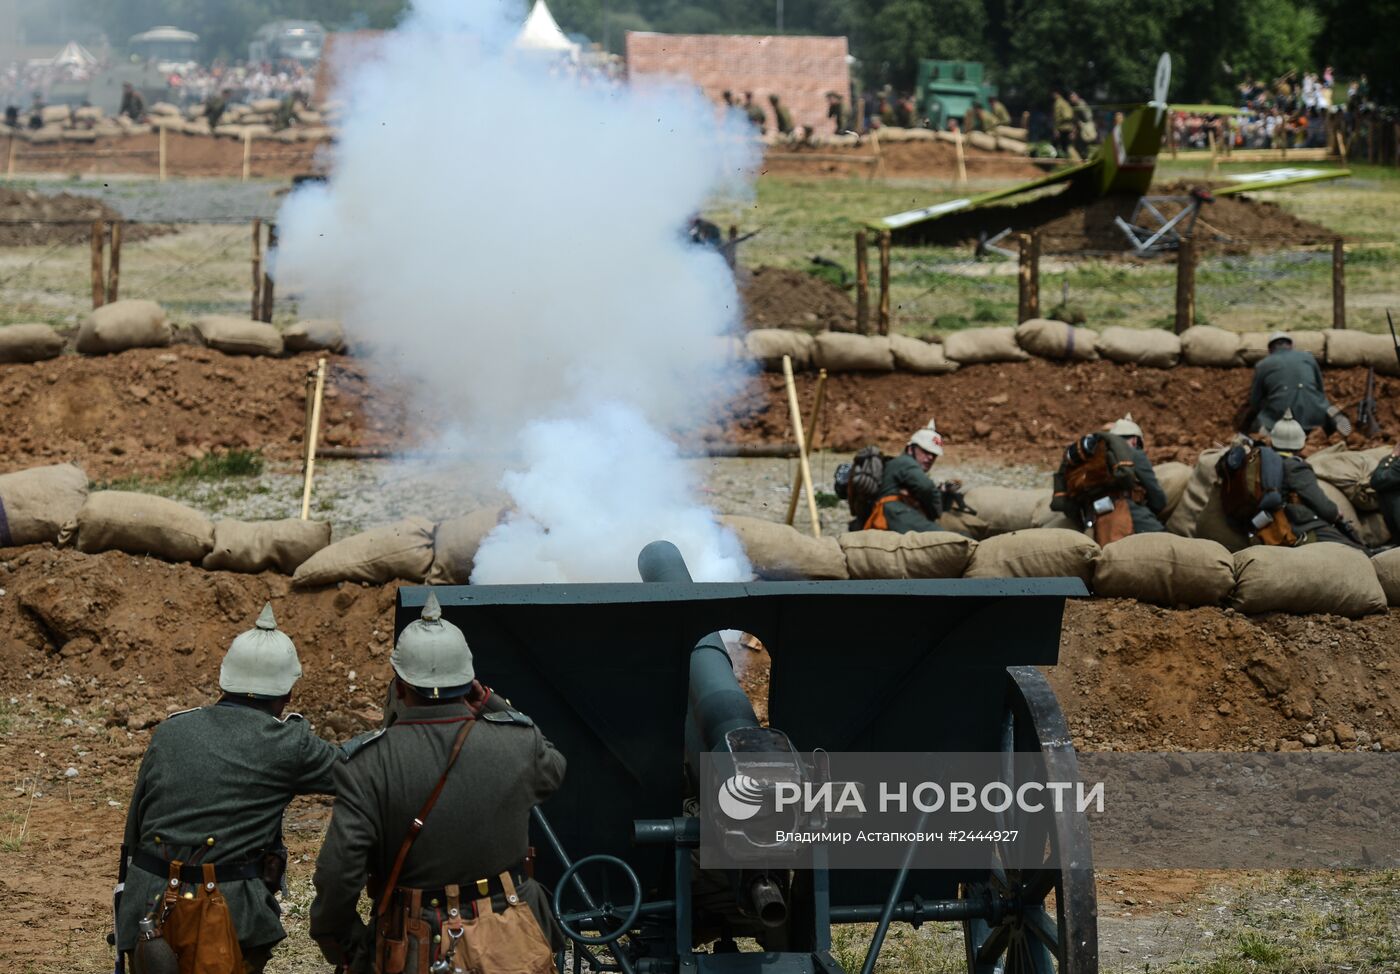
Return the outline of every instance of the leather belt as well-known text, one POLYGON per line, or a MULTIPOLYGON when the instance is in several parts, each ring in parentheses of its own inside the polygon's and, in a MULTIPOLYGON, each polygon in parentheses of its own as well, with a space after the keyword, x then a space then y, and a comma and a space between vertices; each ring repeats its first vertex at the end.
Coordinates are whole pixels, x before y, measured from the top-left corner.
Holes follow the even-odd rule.
MULTIPOLYGON (((473 900, 488 896, 503 896, 505 892, 498 874, 489 878, 461 884, 459 890, 459 897, 465 909, 473 900)), ((425 907, 446 905, 447 897, 444 887, 421 890, 422 903, 425 907)), ((507 870, 518 890, 530 877, 522 866, 507 870)))
MULTIPOLYGON (((214 864, 216 882, 221 883, 259 878, 261 874, 261 862, 256 859, 237 862, 214 864)), ((170 863, 155 855, 142 851, 137 851, 132 858, 132 864, 144 871, 165 879, 169 877, 170 863)), ((182 883, 198 884, 203 882, 203 864, 183 864, 178 874, 182 883)))

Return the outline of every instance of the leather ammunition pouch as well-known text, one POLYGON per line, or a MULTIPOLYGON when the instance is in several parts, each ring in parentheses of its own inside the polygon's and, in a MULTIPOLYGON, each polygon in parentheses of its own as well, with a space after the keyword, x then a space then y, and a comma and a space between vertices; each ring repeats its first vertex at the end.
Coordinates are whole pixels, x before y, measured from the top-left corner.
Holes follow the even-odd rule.
POLYGON ((218 888, 217 869, 213 863, 187 868, 177 859, 168 864, 165 891, 155 913, 157 935, 166 941, 177 958, 180 974, 243 974, 243 959, 235 927, 227 903, 218 888), (199 878, 194 884, 184 881, 190 870, 197 871, 199 878))
POLYGON ((507 870, 491 880, 480 880, 464 891, 459 885, 448 885, 438 892, 398 887, 392 895, 390 908, 381 912, 377 921, 375 958, 377 974, 429 974, 431 967, 460 974, 546 974, 553 970, 553 954, 537 919, 517 890, 516 881, 523 874, 507 870), (498 891, 479 895, 483 888, 498 891))

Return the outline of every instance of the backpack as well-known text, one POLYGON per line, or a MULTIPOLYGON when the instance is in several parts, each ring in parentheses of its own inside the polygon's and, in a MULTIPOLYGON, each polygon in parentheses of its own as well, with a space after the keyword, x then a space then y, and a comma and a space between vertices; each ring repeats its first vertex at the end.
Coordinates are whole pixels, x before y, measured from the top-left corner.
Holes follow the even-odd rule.
MULTIPOLYGON (((1114 490, 1131 490, 1136 483, 1131 447, 1120 437, 1107 433, 1087 434, 1073 442, 1065 449, 1062 460, 1063 494, 1074 506, 1082 506, 1088 501, 1114 490)), ((1057 493, 1061 492, 1057 483, 1057 493)))
POLYGON ((1223 513, 1236 529, 1266 545, 1293 546, 1299 540, 1286 515, 1283 488, 1283 459, 1272 447, 1251 443, 1234 445, 1217 460, 1216 470, 1219 477, 1223 513))
POLYGON ((834 487, 837 496, 846 500, 853 517, 863 522, 869 517, 880 494, 886 458, 876 446, 868 446, 855 454, 851 463, 840 465, 836 470, 834 487))

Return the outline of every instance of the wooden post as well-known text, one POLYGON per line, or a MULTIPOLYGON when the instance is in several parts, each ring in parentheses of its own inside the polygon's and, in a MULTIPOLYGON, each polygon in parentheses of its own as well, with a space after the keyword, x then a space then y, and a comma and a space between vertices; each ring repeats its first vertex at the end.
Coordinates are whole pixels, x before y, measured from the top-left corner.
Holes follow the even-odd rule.
POLYGON ((888 335, 890 328, 891 302, 890 292, 891 262, 891 231, 883 230, 878 234, 880 294, 878 313, 878 333, 883 336, 888 335))
POLYGON ((261 294, 262 272, 261 247, 262 225, 261 217, 252 219, 252 296, 250 317, 254 320, 259 320, 261 315, 261 294))
POLYGON ((7 178, 13 178, 15 174, 15 169, 17 149, 17 137, 13 129, 9 137, 7 171, 7 178))
POLYGON ((1208 145, 1210 152, 1209 175, 1213 177, 1218 173, 1218 148, 1214 128, 1208 130, 1208 145))
POLYGON ((965 161, 963 142, 964 137, 960 128, 954 133, 955 140, 957 175, 957 182, 959 186, 966 186, 967 182, 967 173, 965 161))
POLYGON ((1195 262, 1196 258, 1193 237, 1184 237, 1180 242, 1178 252, 1177 271, 1175 331, 1178 335, 1193 326, 1195 314, 1195 262))
POLYGON ((163 183, 166 179, 167 165, 167 131, 166 126, 162 121, 158 126, 158 180, 163 183))
POLYGON ((869 334, 869 299, 868 248, 866 231, 858 230, 855 234, 857 300, 856 304, 857 320, 857 331, 861 334, 869 334))
POLYGON ((734 271, 737 261, 737 240, 739 235, 737 225, 731 224, 728 229, 728 247, 725 248, 725 255, 726 261, 730 269, 734 271))
POLYGON ((1337 148, 1343 167, 1347 165, 1348 154, 1347 145, 1341 126, 1339 124, 1335 130, 1335 135, 1337 148))
POLYGON ((795 440, 798 445, 801 482, 806 492, 813 537, 821 538, 821 531, 803 425, 793 373, 791 356, 783 355, 783 370, 795 440))
MULTIPOLYGON (((805 428, 807 450, 809 455, 815 449, 820 418, 824 403, 827 371, 823 369, 819 372, 814 403, 805 428)), ((800 469, 794 477, 786 518, 786 522, 789 526, 793 525, 802 485, 800 469)))
POLYGON ((1344 238, 1338 237, 1333 241, 1332 258, 1332 274, 1333 318, 1332 329, 1346 329, 1345 302, 1344 255, 1344 238))
POLYGON ((307 467, 313 458, 309 447, 312 439, 313 419, 313 404, 315 400, 316 369, 309 369, 306 374, 304 391, 305 411, 303 437, 303 475, 305 478, 307 467))
POLYGON ((1021 233, 1017 235, 1020 248, 1018 272, 1018 323, 1034 318, 1039 317, 1039 293, 1038 280, 1039 236, 1034 233, 1021 233))
POLYGON ((103 221, 98 220, 92 222, 91 231, 91 281, 92 307, 96 309, 101 307, 105 300, 105 288, 103 278, 103 254, 105 226, 103 221))
MULTIPOLYGON (((262 296, 261 315, 259 320, 270 323, 272 320, 274 304, 274 278, 264 270, 262 282, 262 296)), ((268 262, 270 262, 278 241, 276 223, 268 222, 267 250, 268 262)))
POLYGON ((242 174, 241 181, 246 182, 249 180, 251 167, 251 147, 252 141, 251 134, 245 132, 243 140, 242 174))
POLYGON ((114 221, 110 228, 110 250, 106 292, 106 302, 110 303, 119 300, 120 260, 122 233, 122 221, 114 221))
POLYGON ((303 521, 308 520, 313 476, 325 379, 326 358, 319 358, 317 364, 309 438, 306 444, 306 460, 302 501, 300 517, 303 521))

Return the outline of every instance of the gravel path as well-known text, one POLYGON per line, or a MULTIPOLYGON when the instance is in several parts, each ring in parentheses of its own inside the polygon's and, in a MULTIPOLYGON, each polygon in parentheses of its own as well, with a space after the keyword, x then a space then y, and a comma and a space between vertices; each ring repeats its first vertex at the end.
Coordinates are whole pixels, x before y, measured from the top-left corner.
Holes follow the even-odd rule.
POLYGON ((99 179, 39 178, 34 179, 34 190, 45 193, 69 193, 98 198, 121 213, 127 220, 160 223, 181 223, 233 221, 245 222, 255 217, 274 218, 283 200, 278 192, 288 187, 288 180, 251 180, 247 182, 209 179, 160 181, 150 179, 112 176, 99 179))

